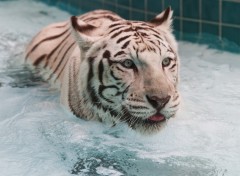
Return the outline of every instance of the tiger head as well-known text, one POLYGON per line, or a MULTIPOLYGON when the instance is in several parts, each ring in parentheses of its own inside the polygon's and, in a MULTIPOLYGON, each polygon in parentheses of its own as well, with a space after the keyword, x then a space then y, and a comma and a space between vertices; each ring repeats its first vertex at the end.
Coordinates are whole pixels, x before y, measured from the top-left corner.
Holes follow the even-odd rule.
POLYGON ((81 113, 84 115, 103 120, 109 120, 115 123, 120 122, 127 123, 129 127, 142 133, 151 133, 159 131, 164 125, 168 119, 175 116, 180 102, 179 93, 177 89, 178 85, 179 59, 176 41, 172 34, 171 23, 172 25, 172 10, 168 8, 149 22, 118 20, 101 29, 91 24, 87 24, 76 17, 71 18, 72 25, 75 37, 79 45, 81 52, 81 63, 79 71, 79 86, 82 93, 83 104, 80 106, 85 106, 82 111, 92 113, 81 113))

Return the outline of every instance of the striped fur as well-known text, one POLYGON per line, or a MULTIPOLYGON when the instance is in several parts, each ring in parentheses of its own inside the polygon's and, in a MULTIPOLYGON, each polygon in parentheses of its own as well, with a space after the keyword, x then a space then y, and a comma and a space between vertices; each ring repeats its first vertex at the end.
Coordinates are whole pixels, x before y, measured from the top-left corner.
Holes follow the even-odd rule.
POLYGON ((121 122, 127 123, 129 127, 143 133, 152 133, 160 130, 168 118, 174 117, 179 106, 180 102, 179 94, 177 88, 178 83, 179 59, 177 48, 177 44, 171 32, 172 12, 169 7, 150 22, 134 21, 130 21, 123 19, 112 12, 103 10, 98 10, 87 13, 78 17, 73 16, 69 21, 53 24, 45 28, 35 36, 26 49, 26 61, 32 65, 41 68, 43 77, 59 87, 61 91, 61 102, 67 107, 77 116, 88 120, 90 119, 102 121, 108 121, 114 124, 121 122), (157 121, 155 117, 164 117, 164 121, 157 121))

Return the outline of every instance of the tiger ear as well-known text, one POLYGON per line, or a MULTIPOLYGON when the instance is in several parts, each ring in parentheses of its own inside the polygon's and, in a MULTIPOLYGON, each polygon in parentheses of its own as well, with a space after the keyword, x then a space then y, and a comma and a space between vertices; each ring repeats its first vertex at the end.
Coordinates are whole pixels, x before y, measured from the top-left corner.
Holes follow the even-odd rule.
POLYGON ((94 31, 98 28, 94 26, 86 23, 83 21, 79 19, 75 16, 72 16, 71 19, 71 24, 73 31, 74 36, 81 50, 82 49, 83 51, 87 51, 91 46, 98 38, 92 36, 94 32, 94 31))
POLYGON ((155 26, 157 28, 161 29, 165 29, 171 32, 172 32, 172 22, 173 10, 172 12, 170 5, 168 8, 158 15, 153 19, 150 21, 149 22, 155 26))

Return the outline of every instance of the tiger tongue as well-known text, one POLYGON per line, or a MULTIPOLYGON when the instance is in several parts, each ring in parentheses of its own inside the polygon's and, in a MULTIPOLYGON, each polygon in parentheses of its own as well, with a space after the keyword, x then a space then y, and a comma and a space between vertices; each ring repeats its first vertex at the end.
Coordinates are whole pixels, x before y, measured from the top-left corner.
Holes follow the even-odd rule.
POLYGON ((148 120, 158 122, 166 120, 164 119, 166 118, 162 115, 160 114, 156 114, 148 118, 148 120))

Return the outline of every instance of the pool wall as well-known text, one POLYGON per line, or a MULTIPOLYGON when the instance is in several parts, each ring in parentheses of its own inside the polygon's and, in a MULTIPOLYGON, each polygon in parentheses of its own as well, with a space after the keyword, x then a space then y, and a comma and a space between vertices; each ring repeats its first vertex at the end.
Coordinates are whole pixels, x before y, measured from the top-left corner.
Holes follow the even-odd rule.
POLYGON ((69 11, 71 14, 76 15, 84 11, 88 11, 96 9, 106 9, 114 11, 126 19, 139 20, 150 20, 157 14, 170 5, 174 11, 174 24, 175 34, 178 39, 211 44, 219 48, 231 51, 240 52, 240 0, 39 0, 49 4, 60 7, 61 9, 69 11))

